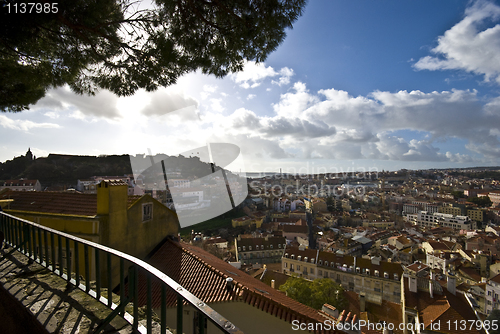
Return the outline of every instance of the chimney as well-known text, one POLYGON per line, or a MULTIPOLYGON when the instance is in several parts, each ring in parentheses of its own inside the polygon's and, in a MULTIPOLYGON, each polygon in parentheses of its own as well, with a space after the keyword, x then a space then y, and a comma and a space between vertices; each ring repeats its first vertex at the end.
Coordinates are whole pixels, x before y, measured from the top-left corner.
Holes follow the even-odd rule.
POLYGON ((274 289, 275 289, 275 280, 273 280, 275 279, 271 280, 271 288, 274 289))
POLYGON ((366 303, 365 294, 364 292, 360 292, 359 296, 360 304, 360 312, 365 312, 366 310, 366 303))
POLYGON ((430 298, 433 298, 433 286, 434 276, 434 272, 431 268, 430 274, 431 276, 429 282, 429 290, 430 298))
POLYGON ((409 279, 409 291, 412 292, 417 293, 417 279, 415 275, 414 274, 410 274, 409 279))
POLYGON ((120 182, 113 182, 102 180, 97 186, 97 214, 102 215, 111 214, 126 211, 127 207, 128 191, 128 187, 126 183, 120 182))
POLYGON ((456 278, 454 274, 450 272, 448 272, 447 277, 447 287, 448 291, 454 295, 456 294, 456 278))

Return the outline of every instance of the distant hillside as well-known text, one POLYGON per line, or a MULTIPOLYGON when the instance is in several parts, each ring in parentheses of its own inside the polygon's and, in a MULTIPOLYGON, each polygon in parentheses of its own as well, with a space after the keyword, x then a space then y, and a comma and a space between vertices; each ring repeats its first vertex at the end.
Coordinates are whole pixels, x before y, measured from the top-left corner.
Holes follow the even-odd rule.
MULTIPOLYGON (((94 176, 121 176, 127 174, 132 174, 132 170, 129 155, 85 156, 51 154, 47 157, 37 158, 33 158, 29 153, 25 156, 18 157, 0 164, 0 181, 23 178, 32 179, 37 179, 41 182, 42 187, 69 186, 75 186, 78 179, 84 179, 94 176)), ((160 159, 165 161, 165 165, 171 169, 180 171, 185 178, 192 177, 202 177, 211 173, 211 168, 209 164, 202 162, 196 157, 191 157, 187 158, 182 156, 177 157, 162 155, 160 159)))

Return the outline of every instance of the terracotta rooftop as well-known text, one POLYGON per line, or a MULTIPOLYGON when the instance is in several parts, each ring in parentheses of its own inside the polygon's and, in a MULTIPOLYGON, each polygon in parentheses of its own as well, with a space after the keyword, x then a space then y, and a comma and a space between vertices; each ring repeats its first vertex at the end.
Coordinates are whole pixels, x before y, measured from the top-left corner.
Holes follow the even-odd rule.
POLYGON ((500 284, 500 274, 497 275, 490 279, 490 281, 492 281, 498 284, 500 284))
MULTIPOLYGON (((36 212, 74 215, 89 216, 95 216, 97 213, 97 194, 89 194, 58 192, 24 192, 8 190, 0 193, 0 199, 12 199, 14 200, 6 210, 10 210, 36 212)), ((128 196, 128 205, 129 207, 141 196, 128 196)))
POLYGON ((419 271, 425 270, 429 268, 431 268, 430 267, 424 264, 419 262, 416 262, 406 267, 407 269, 412 271, 416 273, 421 272, 419 271))
POLYGON ((286 237, 266 237, 264 238, 246 238, 236 239, 237 247, 241 247, 245 246, 247 249, 249 246, 253 246, 253 250, 283 250, 286 246, 286 237), (258 248, 255 246, 261 246, 258 248))
MULTIPOLYGON (((300 303, 288 297, 283 293, 273 289, 264 283, 243 272, 236 269, 231 265, 200 248, 184 243, 167 240, 147 262, 159 269, 206 303, 242 301, 288 322, 297 319, 306 322, 314 322, 325 321, 323 317, 314 309, 300 303), (226 290, 226 280, 229 277, 233 278, 234 287, 231 293, 226 290)), ((152 304, 154 308, 160 307, 161 301, 161 289, 158 281, 152 280, 152 304)), ((146 276, 139 272, 139 305, 146 305, 146 276)), ((173 293, 167 294, 167 305, 172 306, 176 304, 176 298, 173 293)))
MULTIPOLYGON (((443 289, 443 294, 434 294, 434 298, 430 297, 429 293, 415 293, 408 290, 407 280, 405 280, 405 295, 406 307, 416 309, 419 313, 422 321, 426 329, 432 323, 440 322, 442 327, 449 320, 452 324, 456 320, 458 324, 462 320, 473 320, 477 319, 472 309, 463 295, 459 293, 455 295, 452 294, 445 289, 443 289)), ((484 330, 479 331, 474 328, 468 328, 464 331, 458 330, 453 332, 470 334, 485 333, 484 330)))
POLYGON ((307 234, 308 232, 308 227, 305 225, 283 225, 283 232, 288 233, 303 233, 307 234))
POLYGON ((5 180, 3 186, 28 186, 35 185, 38 180, 34 179, 30 180, 26 179, 19 179, 15 180, 5 180))

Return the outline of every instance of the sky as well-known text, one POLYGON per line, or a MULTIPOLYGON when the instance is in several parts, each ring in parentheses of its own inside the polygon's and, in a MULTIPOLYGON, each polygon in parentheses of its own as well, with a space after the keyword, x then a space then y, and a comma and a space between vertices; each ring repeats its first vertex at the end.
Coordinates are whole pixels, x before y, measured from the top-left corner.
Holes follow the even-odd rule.
POLYGON ((278 171, 307 173, 467 167, 500 165, 500 1, 420 0, 309 0, 303 14, 287 32, 286 40, 262 63, 247 62, 243 71, 219 79, 196 72, 182 77, 177 84, 151 93, 140 91, 133 96, 120 98, 107 91, 102 91, 93 97, 76 95, 66 87, 55 88, 27 112, 0 114, 0 162, 24 155, 28 148, 38 157, 54 153, 82 155, 160 153, 172 155, 193 151, 210 143, 230 143, 238 146, 246 172, 278 171))

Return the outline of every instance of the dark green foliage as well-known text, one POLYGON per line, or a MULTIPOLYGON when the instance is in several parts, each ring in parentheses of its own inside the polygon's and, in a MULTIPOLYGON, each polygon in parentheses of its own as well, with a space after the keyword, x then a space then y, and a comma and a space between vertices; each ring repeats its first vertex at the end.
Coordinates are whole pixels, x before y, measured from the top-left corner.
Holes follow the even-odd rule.
POLYGON ((341 285, 328 278, 315 279, 314 281, 309 281, 302 278, 294 277, 290 277, 284 284, 280 286, 279 290, 286 292, 287 296, 301 303, 316 309, 320 309, 325 303, 329 304, 335 307, 341 312, 346 306, 347 302, 343 294, 344 290, 341 285))
POLYGON ((477 205, 481 207, 488 207, 492 205, 492 203, 491 199, 487 196, 483 196, 479 197, 471 197, 466 200, 477 205))
POLYGON ((489 330, 489 333, 491 334, 500 334, 500 328, 499 330, 500 320, 500 310, 496 309, 493 309, 486 319, 487 320, 489 321, 490 328, 493 328, 489 330))
POLYGON ((462 191, 456 190, 458 191, 451 191, 452 196, 453 195, 455 199, 461 198, 465 198, 464 192, 462 191))
MULTIPOLYGON (((263 61, 285 38, 285 31, 302 13, 306 0, 235 0, 231 1, 201 0, 156 0, 154 9, 137 9, 142 1, 124 0, 63 0, 57 2, 57 13, 8 14, 5 6, 1 10, 0 24, 0 111, 22 111, 44 96, 47 89, 67 84, 77 93, 93 94, 99 89, 107 89, 120 96, 130 95, 141 88, 150 91, 173 84, 182 75, 198 69, 205 73, 220 77, 242 69, 245 60, 263 61)), ((13 0, 2 0, 3 3, 14 3, 13 0)))

